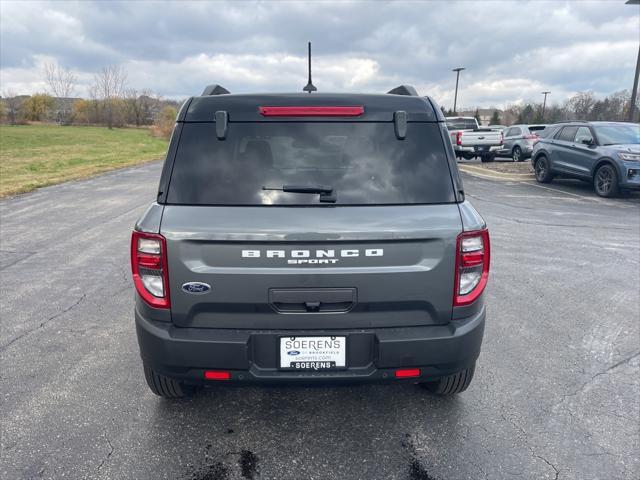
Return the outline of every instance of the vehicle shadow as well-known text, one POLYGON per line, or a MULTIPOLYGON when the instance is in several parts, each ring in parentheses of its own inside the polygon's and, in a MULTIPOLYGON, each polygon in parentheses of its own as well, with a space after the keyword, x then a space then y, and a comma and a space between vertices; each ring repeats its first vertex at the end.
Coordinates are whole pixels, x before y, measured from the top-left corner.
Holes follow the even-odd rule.
MULTIPOLYGON (((182 471, 174 473, 175 478, 188 478, 193 480, 247 478, 370 478, 435 479, 416 453, 416 432, 431 432, 434 436, 446 425, 448 436, 455 442, 460 440, 457 430, 465 402, 459 398, 443 398, 431 395, 415 384, 396 385, 322 386, 219 387, 200 392, 190 399, 175 401, 157 400, 152 428, 157 429, 148 436, 150 451, 165 452, 165 458, 181 458, 182 471)), ((167 465, 165 471, 170 471, 173 465, 167 465)))

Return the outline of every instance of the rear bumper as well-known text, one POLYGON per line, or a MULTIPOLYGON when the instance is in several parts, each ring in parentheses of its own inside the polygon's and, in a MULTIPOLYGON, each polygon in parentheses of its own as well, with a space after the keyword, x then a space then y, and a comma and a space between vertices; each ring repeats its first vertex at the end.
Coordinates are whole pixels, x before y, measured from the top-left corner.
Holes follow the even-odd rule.
POLYGON ((487 149, 483 151, 479 151, 473 146, 462 146, 454 145, 454 151, 462 153, 496 153, 502 148, 498 145, 490 146, 481 146, 483 147, 487 147, 487 149))
POLYGON ((135 315, 138 340, 143 361, 158 373, 195 384, 230 383, 310 383, 373 382, 396 381, 395 370, 399 368, 420 368, 421 375, 406 380, 415 382, 431 380, 460 371, 472 365, 479 355, 484 331, 485 311, 484 305, 470 317, 453 321, 449 325, 345 330, 312 330, 308 331, 177 328, 170 323, 153 321, 143 318, 137 309, 135 315), (278 341, 281 336, 347 335, 347 369, 328 372, 300 372, 282 371, 278 369, 278 341), (231 373, 231 379, 223 381, 204 381, 204 370, 223 370, 231 373))

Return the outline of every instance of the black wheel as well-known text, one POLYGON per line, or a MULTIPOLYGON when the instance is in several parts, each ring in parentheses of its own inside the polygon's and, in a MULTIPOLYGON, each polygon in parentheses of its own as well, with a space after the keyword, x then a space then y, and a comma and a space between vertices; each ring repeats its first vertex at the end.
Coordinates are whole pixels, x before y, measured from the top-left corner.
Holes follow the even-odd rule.
POLYGON ((145 378, 149 387, 153 393, 161 397, 169 399, 183 398, 189 396, 194 393, 195 389, 193 387, 185 385, 184 383, 157 373, 147 366, 144 365, 145 378))
POLYGON ((617 195, 619 190, 617 173, 614 167, 609 164, 604 164, 598 168, 594 176, 594 187, 597 194, 602 197, 613 197, 617 195))
POLYGON ((548 160, 546 156, 542 155, 536 159, 534 166, 535 178, 540 183, 548 183, 552 181, 553 177, 552 173, 551 173, 548 160))
POLYGON ((430 382, 420 383, 420 386, 437 395, 447 396, 464 392, 468 387, 473 379, 475 368, 475 361, 472 366, 455 374, 444 377, 434 382, 430 382))
POLYGON ((523 161, 521 148, 517 146, 515 146, 512 151, 512 158, 513 162, 518 162, 523 161))

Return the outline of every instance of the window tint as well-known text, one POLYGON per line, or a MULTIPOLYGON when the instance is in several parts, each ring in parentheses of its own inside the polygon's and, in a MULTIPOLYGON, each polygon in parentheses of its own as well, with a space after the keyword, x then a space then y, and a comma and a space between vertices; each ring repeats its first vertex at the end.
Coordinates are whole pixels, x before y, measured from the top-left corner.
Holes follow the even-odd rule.
POLYGON ((319 195, 266 190, 262 187, 279 188, 285 186, 331 186, 337 195, 337 205, 448 203, 455 201, 449 166, 438 123, 409 123, 405 140, 396 139, 393 123, 345 122, 258 122, 254 123, 230 123, 226 140, 217 140, 214 123, 184 123, 168 191, 167 203, 174 204, 217 205, 319 205, 319 195))
POLYGON ((573 142, 578 128, 577 126, 565 126, 556 137, 559 140, 570 142, 573 142))
POLYGON ((575 142, 579 144, 584 142, 586 141, 593 142, 593 137, 589 128, 584 126, 578 128, 575 138, 575 142))
POLYGON ((545 129, 547 127, 544 125, 533 125, 528 127, 529 132, 539 132, 545 129))

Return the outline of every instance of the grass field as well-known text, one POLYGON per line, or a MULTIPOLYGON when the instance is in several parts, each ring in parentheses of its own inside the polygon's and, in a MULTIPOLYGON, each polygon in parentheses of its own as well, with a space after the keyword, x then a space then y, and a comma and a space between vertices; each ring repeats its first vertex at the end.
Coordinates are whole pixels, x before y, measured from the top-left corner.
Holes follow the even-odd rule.
POLYGON ((152 137, 147 129, 117 129, 109 130, 105 127, 87 127, 44 125, 30 125, 18 126, 0 125, 0 197, 8 196, 33 190, 39 187, 91 176, 102 172, 163 158, 168 144, 166 140, 152 137))

